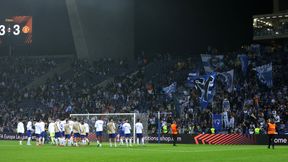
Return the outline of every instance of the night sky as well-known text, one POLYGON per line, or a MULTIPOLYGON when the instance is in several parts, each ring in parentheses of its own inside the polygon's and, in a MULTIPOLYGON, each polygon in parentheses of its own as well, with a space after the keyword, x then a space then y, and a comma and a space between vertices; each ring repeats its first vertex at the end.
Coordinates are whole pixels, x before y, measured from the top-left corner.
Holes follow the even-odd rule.
POLYGON ((148 53, 161 52, 170 52, 178 54, 185 53, 193 53, 197 54, 206 50, 208 45, 217 48, 221 51, 225 51, 237 49, 243 44, 249 44, 252 40, 252 16, 255 14, 267 14, 272 13, 273 4, 271 0, 222 0, 218 1, 206 0, 201 0, 197 1, 193 0, 136 0, 135 18, 136 42, 136 51, 138 54, 142 50, 148 53))

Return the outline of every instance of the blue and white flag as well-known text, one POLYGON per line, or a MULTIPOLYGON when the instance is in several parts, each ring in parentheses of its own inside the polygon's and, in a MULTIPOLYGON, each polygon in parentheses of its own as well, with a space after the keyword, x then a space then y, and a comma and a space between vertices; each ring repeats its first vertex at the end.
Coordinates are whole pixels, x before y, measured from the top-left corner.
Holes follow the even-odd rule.
POLYGON ((273 85, 272 69, 272 63, 271 63, 264 65, 256 67, 256 68, 253 69, 256 70, 257 74, 257 76, 260 82, 264 84, 268 87, 271 88, 273 85))
POLYGON ((212 120, 213 122, 213 126, 217 132, 221 131, 222 129, 222 115, 220 114, 213 114, 212 120))
POLYGON ((216 74, 214 71, 213 73, 202 76, 195 80, 195 85, 196 89, 200 92, 200 104, 202 108, 207 108, 208 104, 211 102, 212 102, 215 92, 215 86, 216 74))
POLYGON ((199 78, 199 71, 195 71, 190 73, 189 72, 187 79, 187 83, 188 87, 193 87, 196 85, 194 83, 195 79, 199 78))
POLYGON ((176 92, 177 84, 178 83, 174 82, 172 84, 168 86, 163 88, 164 93, 166 94, 170 94, 176 92))
POLYGON ((246 75, 248 67, 248 56, 244 54, 240 55, 238 55, 239 59, 240 59, 242 72, 245 74, 243 75, 246 75))
POLYGON ((217 75, 218 79, 221 80, 224 85, 226 90, 230 93, 232 92, 234 87, 233 83, 234 77, 234 70, 230 70, 230 71, 219 73, 217 75))
POLYGON ((224 64, 223 61, 223 57, 225 56, 221 55, 217 55, 215 56, 208 54, 201 54, 201 57, 205 72, 208 73, 215 71, 222 68, 223 64, 224 64))

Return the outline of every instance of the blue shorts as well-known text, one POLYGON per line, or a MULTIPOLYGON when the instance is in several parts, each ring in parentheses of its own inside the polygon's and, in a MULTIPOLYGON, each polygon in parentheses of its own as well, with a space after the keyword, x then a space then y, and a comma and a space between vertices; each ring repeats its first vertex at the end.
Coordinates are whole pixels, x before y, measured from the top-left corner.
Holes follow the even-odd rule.
POLYGON ((31 137, 32 135, 32 131, 31 130, 27 130, 26 135, 28 136, 26 137, 31 137))
POLYGON ((125 136, 124 131, 120 131, 119 133, 120 137, 124 137, 125 136))
POLYGON ((136 136, 138 138, 142 138, 143 136, 143 134, 141 133, 137 133, 136 136))
POLYGON ((71 137, 71 135, 69 134, 65 134, 65 139, 70 139, 71 137))
POLYGON ((41 132, 41 137, 45 138, 44 137, 46 136, 46 132, 41 132))
POLYGON ((109 134, 109 138, 115 138, 116 136, 116 134, 109 134))
POLYGON ((127 138, 130 138, 131 136, 131 134, 125 134, 126 139, 127 138))
POLYGON ((74 138, 79 138, 80 136, 80 134, 78 133, 74 133, 74 138))
POLYGON ((18 133, 18 137, 19 135, 22 139, 23 136, 23 133, 18 133))
POLYGON ((61 132, 62 137, 65 137, 65 132, 63 132, 65 131, 61 132))
POLYGON ((36 138, 40 138, 41 136, 41 134, 35 134, 36 138))
POLYGON ((55 134, 55 138, 58 138, 62 137, 62 136, 61 132, 56 132, 55 134))
POLYGON ((96 136, 99 137, 97 136, 102 136, 102 131, 98 131, 98 133, 96 130, 96 136))
POLYGON ((88 138, 89 133, 86 133, 86 138, 88 138))
POLYGON ((86 135, 80 135, 81 139, 87 138, 86 137, 86 135))

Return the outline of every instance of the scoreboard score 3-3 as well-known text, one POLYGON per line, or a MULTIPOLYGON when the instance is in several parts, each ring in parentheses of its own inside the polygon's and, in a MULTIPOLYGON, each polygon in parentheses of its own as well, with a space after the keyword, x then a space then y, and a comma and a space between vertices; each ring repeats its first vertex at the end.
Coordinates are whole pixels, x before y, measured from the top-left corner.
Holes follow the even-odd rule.
POLYGON ((12 16, 10 17, 0 17, 0 46, 3 45, 11 44, 16 45, 28 45, 32 43, 32 16, 12 16))

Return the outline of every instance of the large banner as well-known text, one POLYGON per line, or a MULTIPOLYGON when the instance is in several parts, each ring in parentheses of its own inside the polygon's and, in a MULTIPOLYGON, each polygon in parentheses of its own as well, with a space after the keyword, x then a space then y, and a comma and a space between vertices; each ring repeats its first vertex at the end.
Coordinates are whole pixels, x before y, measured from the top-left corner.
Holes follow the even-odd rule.
POLYGON ((178 83, 174 82, 168 86, 163 88, 164 93, 167 94, 175 93, 177 89, 177 84, 178 83))
POLYGON ((228 91, 230 93, 232 92, 234 87, 233 83, 234 79, 234 71, 233 69, 231 70, 226 72, 218 73, 217 74, 218 79, 221 80, 225 87, 226 91, 228 91))
MULTIPOLYGON (((220 145, 224 144, 225 145, 229 144, 242 145, 267 145, 268 143, 268 135, 264 134, 265 135, 254 135, 232 134, 179 134, 177 138, 177 142, 181 144, 205 144, 220 145)), ((288 145, 288 135, 275 135, 274 142, 276 146, 279 145, 288 145)), ((21 138, 15 133, 0 133, 0 140, 18 140, 21 138)), ((158 143, 158 135, 156 134, 148 134, 150 135, 145 135, 144 138, 146 143, 158 143)), ((173 140, 171 135, 169 134, 165 134, 160 136, 160 143, 173 143, 173 140)), ((96 137, 95 133, 91 133, 90 132, 89 137, 90 140, 95 142, 96 137)), ((105 135, 103 141, 108 141, 108 136, 105 135)), ((24 136, 24 140, 27 140, 27 136, 24 136)), ((32 136, 32 140, 35 140, 35 136, 32 136)))
POLYGON ((224 63, 223 64, 223 60, 224 56, 222 55, 217 55, 213 56, 215 55, 205 54, 201 54, 202 63, 204 67, 205 72, 208 73, 220 70, 222 67, 224 63))
POLYGON ((195 86, 198 91, 199 91, 200 97, 200 104, 202 108, 207 108, 208 104, 211 102, 212 102, 215 92, 215 86, 216 74, 214 71, 213 73, 202 76, 197 79, 195 79, 195 86))
POLYGON ((245 75, 246 75, 248 67, 248 56, 244 54, 240 55, 237 56, 239 57, 241 64, 241 69, 244 74, 245 75))
POLYGON ((257 76, 260 82, 266 85, 267 87, 271 88, 273 85, 272 68, 272 63, 271 63, 264 65, 256 67, 256 68, 253 69, 256 70, 257 74, 257 76))

